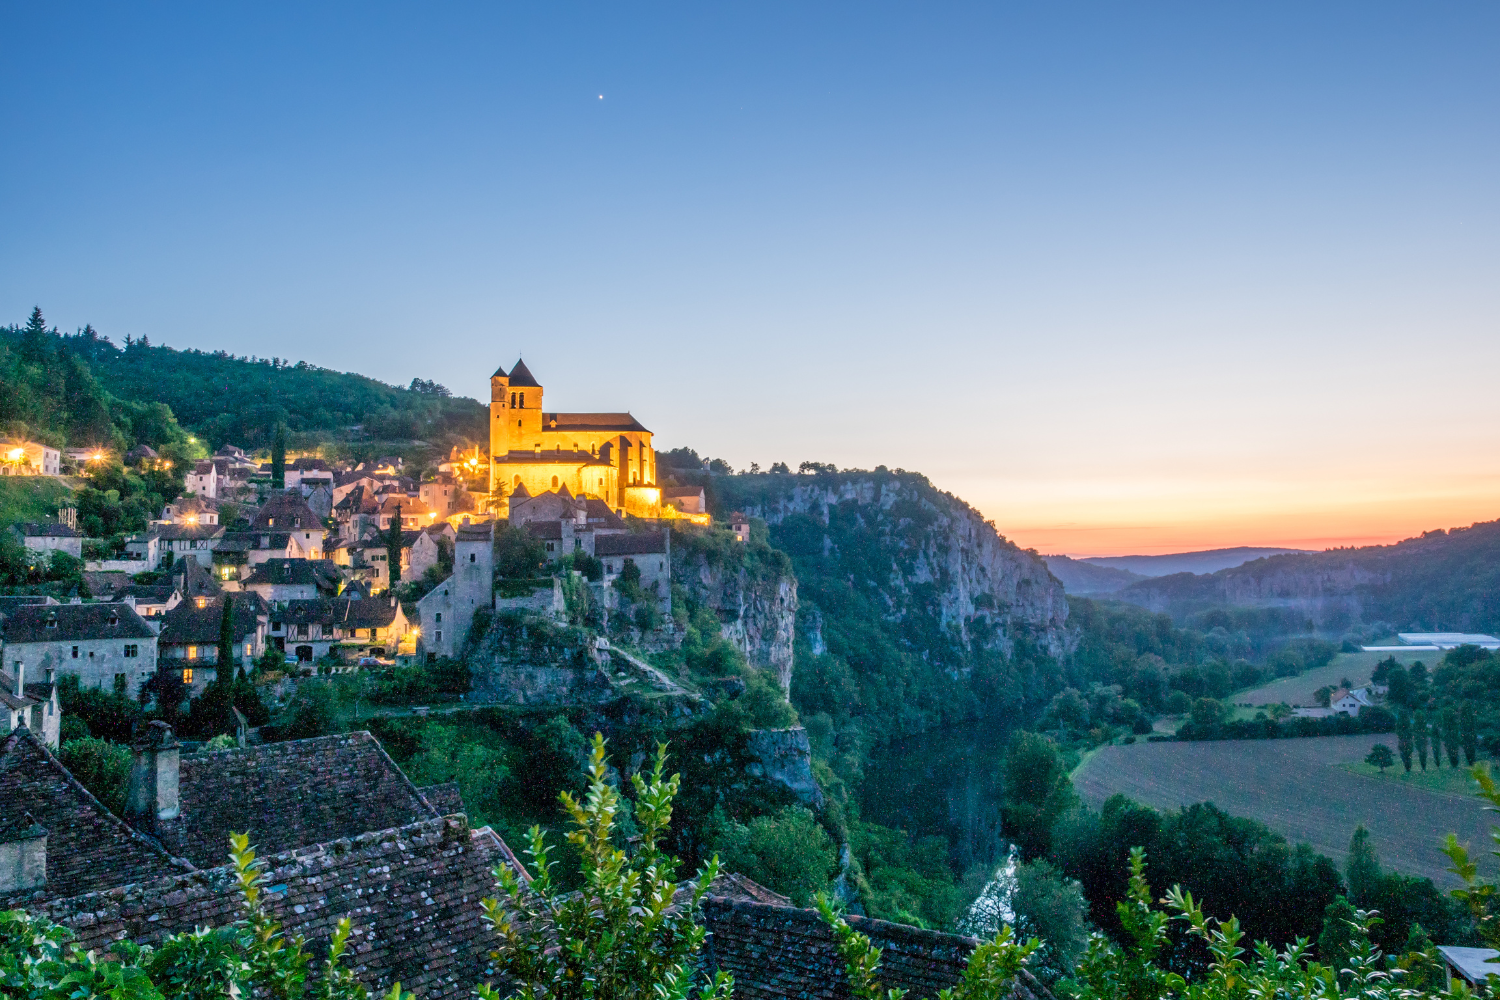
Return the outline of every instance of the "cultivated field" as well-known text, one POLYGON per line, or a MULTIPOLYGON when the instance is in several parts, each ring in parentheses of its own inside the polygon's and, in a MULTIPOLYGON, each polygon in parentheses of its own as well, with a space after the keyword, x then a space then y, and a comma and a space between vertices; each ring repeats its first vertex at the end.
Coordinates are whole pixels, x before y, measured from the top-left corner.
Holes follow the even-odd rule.
POLYGON ((1073 781, 1085 801, 1096 808, 1115 792, 1158 808, 1169 809, 1209 801, 1231 814, 1257 819, 1295 843, 1305 842, 1342 865, 1353 830, 1361 822, 1369 829, 1384 864, 1389 868, 1433 879, 1440 887, 1457 884, 1439 847, 1450 831, 1477 853, 1487 856, 1489 827, 1493 814, 1485 814, 1478 799, 1424 788, 1415 783, 1358 774, 1341 766, 1362 760, 1377 741, 1396 749, 1393 736, 1362 735, 1303 739, 1141 743, 1103 748, 1078 769, 1073 781))
POLYGON ((1380 661, 1394 654, 1402 665, 1421 660, 1431 669, 1444 655, 1439 651, 1389 653, 1343 653, 1336 656, 1327 666, 1308 671, 1295 677, 1277 679, 1249 691, 1232 695, 1228 700, 1237 705, 1247 704, 1257 706, 1285 702, 1294 707, 1310 707, 1317 704, 1313 693, 1325 686, 1337 687, 1341 679, 1347 677, 1357 688, 1369 682, 1371 672, 1380 661))

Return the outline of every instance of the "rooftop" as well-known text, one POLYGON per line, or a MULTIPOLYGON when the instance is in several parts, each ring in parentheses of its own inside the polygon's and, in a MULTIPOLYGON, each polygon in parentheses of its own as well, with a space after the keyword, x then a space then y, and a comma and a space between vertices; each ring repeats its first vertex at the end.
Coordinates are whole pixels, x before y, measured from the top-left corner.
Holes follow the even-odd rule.
POLYGON ((665 554, 667 550, 667 537, 665 531, 639 534, 612 534, 598 536, 595 541, 595 553, 596 557, 654 554, 665 554))
POLYGON ((50 642, 71 642, 107 639, 154 639, 156 634, 131 606, 121 603, 92 604, 23 605, 10 610, 0 617, 0 636, 7 643, 50 642))

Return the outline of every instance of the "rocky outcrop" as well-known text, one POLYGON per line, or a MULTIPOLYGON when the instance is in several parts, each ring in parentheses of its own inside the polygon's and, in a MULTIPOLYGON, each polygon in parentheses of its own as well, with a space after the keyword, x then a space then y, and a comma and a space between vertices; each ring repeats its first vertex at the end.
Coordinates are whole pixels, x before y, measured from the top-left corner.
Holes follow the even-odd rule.
POLYGON ((683 587, 691 601, 712 608, 719 616, 724 637, 737 645, 751 665, 774 672, 784 693, 790 690, 798 602, 796 578, 784 556, 765 547, 733 542, 719 546, 712 537, 686 531, 674 537, 672 548, 674 585, 683 587))
POLYGON ((1024 550, 1002 537, 991 523, 957 497, 938 491, 918 474, 852 473, 811 477, 761 477, 732 500, 742 510, 771 524, 792 527, 793 518, 805 522, 797 526, 794 555, 832 555, 840 533, 877 537, 880 567, 876 583, 884 593, 889 618, 932 614, 966 646, 977 643, 1011 652, 1015 639, 1024 635, 1053 657, 1067 655, 1077 642, 1067 625, 1068 605, 1062 586, 1035 552, 1024 550), (807 532, 807 519, 827 527, 836 521, 842 531, 825 530, 819 539, 807 532))
POLYGON ((811 749, 806 730, 800 726, 786 729, 754 730, 748 734, 747 751, 756 761, 748 767, 748 773, 780 784, 792 791, 804 804, 816 809, 822 809, 825 801, 823 793, 812 771, 811 749))

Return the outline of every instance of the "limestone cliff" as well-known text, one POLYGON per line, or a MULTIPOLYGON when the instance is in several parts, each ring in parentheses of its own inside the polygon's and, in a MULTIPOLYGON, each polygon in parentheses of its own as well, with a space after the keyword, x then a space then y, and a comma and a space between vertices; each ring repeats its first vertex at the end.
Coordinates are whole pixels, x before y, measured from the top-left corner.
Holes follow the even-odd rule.
POLYGON ((723 635, 740 649, 752 665, 775 672, 783 691, 789 690, 793 666, 795 626, 798 606, 797 580, 786 557, 762 543, 745 544, 727 539, 724 533, 705 533, 691 528, 675 533, 672 546, 674 588, 679 586, 693 602, 712 608, 721 619, 723 635))
MULTIPOLYGON (((1000 535, 994 525, 957 497, 936 490, 921 475, 878 471, 802 476, 735 476, 721 480, 720 504, 766 520, 777 545, 797 558, 799 576, 806 559, 834 565, 854 583, 865 573, 888 620, 921 619, 918 631, 934 625, 967 649, 979 645, 1011 655, 1022 636, 1048 655, 1062 658, 1077 642, 1067 625, 1068 606, 1062 586, 1034 552, 1023 550, 1000 535)), ((804 616, 812 652, 820 652, 822 612, 804 616)))

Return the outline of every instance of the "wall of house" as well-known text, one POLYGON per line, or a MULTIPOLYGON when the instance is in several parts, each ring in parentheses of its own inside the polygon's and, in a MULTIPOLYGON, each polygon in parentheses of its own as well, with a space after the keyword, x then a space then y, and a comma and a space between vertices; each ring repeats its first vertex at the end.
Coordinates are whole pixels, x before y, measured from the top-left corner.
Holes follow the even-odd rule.
POLYGON ((59 677, 66 675, 78 676, 81 686, 112 689, 117 675, 124 675, 127 694, 133 698, 138 696, 141 686, 148 681, 157 668, 158 646, 156 637, 136 639, 108 639, 65 642, 6 643, 3 654, 6 668, 13 671, 17 662, 23 663, 27 676, 34 679, 45 677, 47 669, 54 669, 59 677), (126 656, 127 647, 135 647, 135 656, 126 656))
POLYGON ((77 558, 81 558, 83 537, 69 537, 37 536, 37 537, 23 537, 23 544, 26 549, 41 553, 49 553, 53 551, 62 551, 77 558))

